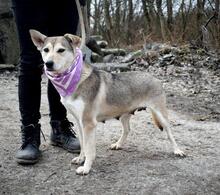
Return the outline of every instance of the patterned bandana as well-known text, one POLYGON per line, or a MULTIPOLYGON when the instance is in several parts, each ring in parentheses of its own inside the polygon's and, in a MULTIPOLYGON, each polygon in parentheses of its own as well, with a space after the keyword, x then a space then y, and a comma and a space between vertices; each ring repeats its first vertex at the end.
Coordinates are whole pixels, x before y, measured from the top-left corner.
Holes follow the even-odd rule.
POLYGON ((49 78, 56 89, 61 96, 64 97, 71 95, 75 90, 78 83, 80 79, 83 61, 83 56, 81 51, 78 47, 76 50, 76 56, 71 67, 64 72, 56 75, 52 75, 46 68, 44 65, 45 75, 49 78))

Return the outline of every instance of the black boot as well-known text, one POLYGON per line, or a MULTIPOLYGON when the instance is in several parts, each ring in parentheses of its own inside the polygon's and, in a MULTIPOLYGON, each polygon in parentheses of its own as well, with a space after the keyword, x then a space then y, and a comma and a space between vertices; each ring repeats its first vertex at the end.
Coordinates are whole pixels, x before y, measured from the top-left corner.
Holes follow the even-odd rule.
POLYGON ((16 161, 20 164, 33 164, 37 162, 38 162, 40 155, 41 154, 39 149, 40 143, 40 131, 41 127, 40 124, 29 124, 31 125, 21 127, 22 141, 22 145, 20 149, 17 152, 15 158, 16 156, 16 161))
POLYGON ((73 124, 66 119, 62 121, 60 121, 52 120, 50 123, 52 128, 51 135, 50 140, 51 138, 51 143, 52 145, 61 147, 65 149, 70 152, 75 153, 79 153, 80 151, 80 144, 78 138, 76 138, 76 135, 72 128, 73 124))

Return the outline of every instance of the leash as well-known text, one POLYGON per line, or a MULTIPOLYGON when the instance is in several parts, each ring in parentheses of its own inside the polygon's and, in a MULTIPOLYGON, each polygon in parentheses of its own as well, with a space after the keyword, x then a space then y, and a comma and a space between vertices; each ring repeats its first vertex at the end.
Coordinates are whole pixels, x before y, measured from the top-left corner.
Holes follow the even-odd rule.
POLYGON ((81 40, 80 49, 82 49, 86 42, 86 36, 85 27, 82 11, 81 6, 79 2, 79 0, 75 0, 77 6, 77 10, 79 15, 79 20, 81 28, 81 34, 82 34, 81 38, 82 38, 81 40))

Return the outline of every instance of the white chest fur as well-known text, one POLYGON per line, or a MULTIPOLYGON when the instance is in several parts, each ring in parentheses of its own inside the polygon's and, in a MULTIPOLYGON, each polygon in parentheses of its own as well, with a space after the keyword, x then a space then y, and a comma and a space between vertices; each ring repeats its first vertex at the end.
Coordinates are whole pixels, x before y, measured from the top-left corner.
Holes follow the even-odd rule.
POLYGON ((81 97, 76 98, 76 99, 71 96, 67 96, 69 97, 61 97, 61 101, 65 107, 76 119, 81 120, 82 116, 85 106, 85 104, 81 97))

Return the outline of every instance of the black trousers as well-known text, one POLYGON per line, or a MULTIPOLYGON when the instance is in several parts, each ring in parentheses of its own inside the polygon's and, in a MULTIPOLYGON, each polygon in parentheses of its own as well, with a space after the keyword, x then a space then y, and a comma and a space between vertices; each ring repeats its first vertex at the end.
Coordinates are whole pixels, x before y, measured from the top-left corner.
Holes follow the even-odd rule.
MULTIPOLYGON (((67 33, 75 34, 77 29, 78 19, 78 14, 75 2, 74 0, 52 1, 54 0, 12 0, 12 7, 14 11, 15 19, 17 27, 21 53, 20 53, 19 76, 18 90, 19 100, 19 108, 21 116, 21 121, 23 125, 35 124, 39 122, 40 117, 41 85, 42 65, 42 61, 40 53, 33 44, 29 33, 29 29, 35 29, 48 36, 58 36, 67 33)), ((66 118, 66 110, 60 101, 60 96, 49 80, 48 83, 48 97, 50 114, 51 120, 62 120, 66 118)))

